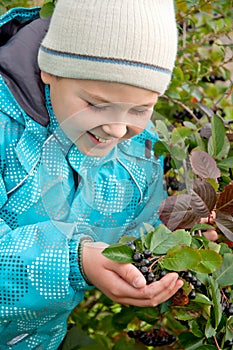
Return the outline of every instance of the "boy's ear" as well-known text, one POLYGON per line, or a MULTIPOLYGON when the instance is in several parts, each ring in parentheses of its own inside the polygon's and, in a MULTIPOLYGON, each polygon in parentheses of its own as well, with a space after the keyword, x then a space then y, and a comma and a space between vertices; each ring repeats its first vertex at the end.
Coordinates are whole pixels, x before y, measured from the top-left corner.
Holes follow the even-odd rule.
POLYGON ((41 72, 41 78, 44 84, 49 84, 51 83, 52 75, 46 72, 42 71, 41 72))

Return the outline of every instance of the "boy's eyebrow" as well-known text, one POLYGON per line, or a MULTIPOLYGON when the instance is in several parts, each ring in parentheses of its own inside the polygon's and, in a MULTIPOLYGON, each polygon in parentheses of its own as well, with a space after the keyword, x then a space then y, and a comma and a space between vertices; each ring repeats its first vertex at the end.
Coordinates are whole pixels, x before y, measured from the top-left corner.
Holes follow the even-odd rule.
POLYGON ((99 102, 106 103, 112 103, 112 102, 107 100, 103 97, 99 95, 92 94, 83 89, 80 89, 80 93, 79 94, 81 98, 89 98, 95 100, 99 102))
MULTIPOLYGON (((105 98, 99 95, 97 95, 90 93, 83 89, 80 89, 79 96, 82 98, 86 99, 90 99, 98 103, 108 103, 112 104, 113 102, 108 100, 105 98)), ((147 103, 140 105, 135 105, 135 107, 153 107, 154 104, 150 103, 146 104, 147 103)))

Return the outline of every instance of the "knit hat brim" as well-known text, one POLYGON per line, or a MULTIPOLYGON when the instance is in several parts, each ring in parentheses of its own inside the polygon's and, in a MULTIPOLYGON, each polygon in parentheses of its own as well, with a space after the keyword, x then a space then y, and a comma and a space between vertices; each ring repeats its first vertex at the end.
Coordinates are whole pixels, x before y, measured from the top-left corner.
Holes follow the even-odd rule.
POLYGON ((108 81, 127 84, 140 87, 145 89, 152 90, 160 94, 164 93, 170 81, 172 72, 164 68, 140 62, 135 62, 123 60, 99 57, 83 56, 57 52, 43 47, 42 45, 39 52, 39 59, 41 67, 46 67, 46 72, 56 76, 68 78, 93 80, 93 76, 95 80, 108 81))

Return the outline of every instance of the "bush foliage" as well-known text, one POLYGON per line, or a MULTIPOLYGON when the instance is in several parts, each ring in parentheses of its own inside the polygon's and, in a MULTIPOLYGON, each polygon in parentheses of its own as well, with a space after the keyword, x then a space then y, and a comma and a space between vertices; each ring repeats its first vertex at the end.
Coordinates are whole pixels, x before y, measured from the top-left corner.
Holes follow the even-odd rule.
MULTIPOLYGON (((232 46, 233 36, 232 30, 233 8, 231 0, 210 1, 206 0, 176 0, 176 7, 179 36, 179 50, 171 84, 165 95, 161 97, 155 109, 153 119, 161 140, 155 144, 155 155, 163 155, 165 160, 165 180, 169 196, 163 203, 160 210, 160 218, 164 224, 155 229, 147 226, 148 236, 141 235, 141 239, 127 238, 134 241, 138 249, 150 249, 156 262, 164 269, 181 272, 185 270, 192 272, 202 283, 202 289, 198 290, 197 297, 193 300, 189 299, 190 283, 186 283, 179 297, 179 302, 174 304, 171 300, 154 308, 141 308, 121 305, 114 303, 97 290, 88 291, 83 301, 73 312, 69 320, 69 331, 60 349, 65 350, 100 350, 120 350, 155 349, 127 336, 129 330, 152 331, 157 328, 175 336, 176 341, 159 349, 186 349, 192 350, 231 349, 233 336, 233 315, 227 311, 233 302, 233 280, 232 276, 233 258, 232 246, 233 234, 233 128, 232 46), (202 236, 202 230, 213 228, 218 231, 218 240, 214 243, 202 236), (202 217, 209 217, 211 226, 199 223, 202 217)), ((132 252, 122 240, 118 245, 111 247, 105 253, 109 258, 124 261, 132 261, 132 252)), ((0 9, 1 13, 14 6, 38 6, 39 2, 18 0, 12 1, 0 0, 0 9)), ((50 16, 53 10, 55 1, 45 0, 42 5, 41 16, 50 16)))

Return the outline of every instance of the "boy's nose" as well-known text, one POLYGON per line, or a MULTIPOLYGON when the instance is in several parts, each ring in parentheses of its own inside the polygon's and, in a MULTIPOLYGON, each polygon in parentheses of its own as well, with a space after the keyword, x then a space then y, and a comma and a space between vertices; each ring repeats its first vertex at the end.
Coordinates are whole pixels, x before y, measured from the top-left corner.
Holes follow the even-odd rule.
POLYGON ((112 124, 106 124, 102 126, 103 131, 107 134, 114 138, 120 138, 124 137, 127 132, 127 126, 125 124, 119 123, 116 123, 112 124))

